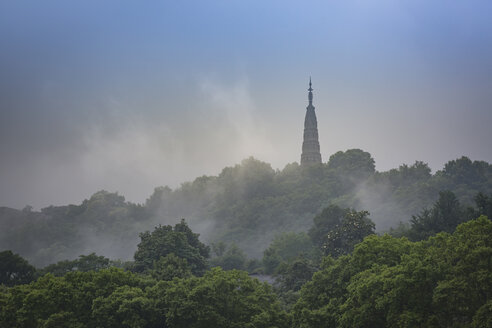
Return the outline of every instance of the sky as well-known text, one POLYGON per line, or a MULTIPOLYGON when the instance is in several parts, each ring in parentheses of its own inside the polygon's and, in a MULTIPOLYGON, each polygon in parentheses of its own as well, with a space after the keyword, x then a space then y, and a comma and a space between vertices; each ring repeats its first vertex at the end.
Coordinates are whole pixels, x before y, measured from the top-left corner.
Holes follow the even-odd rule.
POLYGON ((218 175, 223 167, 233 165, 250 156, 268 162, 277 170, 289 163, 299 162, 309 77, 312 77, 322 157, 325 162, 337 151, 358 148, 368 151, 375 160, 377 170, 383 171, 420 160, 428 163, 435 173, 447 162, 463 156, 492 163, 492 2, 475 0, 324 1, 191 1, 8 0, 0 2, 0 206, 19 208, 30 205, 37 209, 52 205, 77 204, 98 190, 117 191, 130 201, 143 203, 157 186, 168 185, 173 188, 202 175, 218 175))

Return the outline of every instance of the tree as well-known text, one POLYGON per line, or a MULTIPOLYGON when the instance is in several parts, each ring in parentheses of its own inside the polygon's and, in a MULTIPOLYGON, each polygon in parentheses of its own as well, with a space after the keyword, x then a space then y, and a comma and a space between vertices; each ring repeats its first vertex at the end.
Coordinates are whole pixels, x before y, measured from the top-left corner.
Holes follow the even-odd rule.
POLYGON ((380 236, 372 235, 356 246, 352 254, 340 257, 334 260, 329 257, 325 258, 321 270, 313 275, 313 279, 301 289, 301 296, 294 308, 294 323, 296 327, 466 327, 472 325, 476 327, 486 327, 491 310, 490 301, 492 294, 492 241, 489 237, 492 233, 492 222, 483 216, 477 219, 459 225, 453 234, 441 233, 422 242, 411 242, 404 238, 394 238, 388 235, 380 236))
POLYGON ((433 295, 433 305, 436 310, 435 317, 441 323, 449 327, 457 323, 461 323, 465 326, 471 323, 475 315, 492 297, 492 241, 490 237, 492 233, 492 222, 482 215, 477 219, 460 224, 452 235, 441 236, 442 241, 437 239, 435 245, 431 245, 432 254, 437 265, 445 270, 443 277, 436 285, 433 295))
POLYGON ((442 174, 446 177, 452 179, 455 183, 460 184, 472 184, 482 179, 487 170, 489 166, 486 162, 480 161, 471 161, 467 156, 462 156, 461 158, 447 162, 444 167, 442 174))
POLYGON ((492 193, 489 197, 483 193, 479 192, 475 197, 476 210, 473 211, 473 217, 471 218, 476 218, 480 216, 480 215, 484 215, 487 216, 491 221, 492 219, 492 193))
POLYGON ((408 232, 409 236, 414 240, 422 240, 442 231, 450 233, 455 229, 457 225, 464 221, 465 217, 464 211, 455 195, 450 191, 443 191, 439 193, 439 199, 430 210, 425 208, 419 215, 412 217, 410 230, 408 232))
POLYGON ((338 225, 342 222, 345 216, 349 211, 349 209, 343 209, 336 205, 330 205, 322 210, 322 212, 313 218, 314 223, 313 227, 309 231, 309 235, 311 239, 314 244, 321 248, 325 242, 326 235, 338 225))
POLYGON ((60 261, 55 264, 51 264, 47 266, 40 271, 41 274, 51 273, 57 276, 62 276, 70 272, 77 271, 85 272, 90 271, 96 271, 110 267, 110 260, 102 256, 98 256, 94 253, 87 255, 80 255, 78 259, 70 261, 68 260, 60 261))
POLYGON ((199 234, 193 233, 184 220, 184 219, 173 227, 169 225, 156 227, 152 233, 148 231, 140 234, 141 241, 138 245, 134 256, 135 262, 135 271, 140 272, 150 270, 154 267, 154 263, 158 261, 161 257, 165 257, 172 253, 178 257, 186 260, 190 266, 193 274, 203 274, 206 267, 206 260, 209 256, 209 247, 200 242, 198 238, 199 234))
POLYGON ((277 269, 278 278, 277 280, 280 284, 282 291, 291 291, 295 292, 301 289, 302 286, 307 282, 311 280, 313 273, 317 271, 317 267, 313 261, 301 255, 295 259, 290 262, 283 262, 277 269))
POLYGON ((18 284, 22 284, 29 283, 33 278, 36 270, 33 266, 29 264, 27 260, 9 250, 5 250, 7 251, 0 252, 0 285, 4 284, 7 286, 13 286, 18 284))
POLYGON ((78 321, 74 313, 72 312, 59 312, 50 315, 46 320, 42 320, 42 328, 57 328, 61 327, 72 328, 84 328, 85 325, 78 321))
POLYGON ((159 282, 149 293, 149 297, 156 299, 158 308, 165 309, 166 322, 169 327, 198 328, 214 327, 219 328, 266 327, 288 327, 288 321, 287 314, 280 307, 275 295, 268 284, 260 282, 256 279, 250 278, 246 272, 235 270, 225 271, 219 268, 213 268, 202 277, 194 277, 187 279, 178 279, 168 282, 159 282))
POLYGON ((330 171, 338 178, 338 188, 340 193, 344 193, 350 191, 358 184, 369 178, 375 171, 375 167, 374 160, 368 152, 365 152, 359 149, 350 149, 344 152, 340 151, 330 156, 327 166, 330 171))
POLYGON ((488 328, 492 326, 492 300, 490 300, 485 304, 478 310, 474 316, 472 324, 472 328, 488 328))
MULTIPOLYGON (((68 327, 72 328, 91 327, 97 327, 95 319, 101 312, 99 306, 93 307, 96 299, 105 304, 102 300, 107 298, 111 301, 124 297, 118 294, 111 298, 112 294, 122 286, 127 286, 133 293, 135 287, 144 288, 148 283, 136 275, 116 268, 97 271, 82 272, 78 271, 68 273, 62 277, 56 277, 51 274, 47 274, 27 285, 18 285, 4 291, 0 289, 0 327, 68 327), (92 312, 97 309, 99 311, 96 316, 92 312)), ((128 307, 124 309, 124 315, 116 318, 128 318, 143 313, 136 305, 134 310, 130 310, 131 304, 138 305, 140 300, 135 299, 133 304, 130 299, 128 307)), ((113 316, 118 316, 118 313, 112 313, 113 316)), ((139 296, 135 292, 132 296, 139 296)), ((118 303, 116 301, 108 303, 118 303)))
POLYGON ((325 255, 330 255, 334 257, 337 257, 341 255, 350 253, 356 244, 360 243, 365 237, 374 233, 375 225, 368 217, 369 212, 363 211, 358 212, 354 210, 348 210, 342 221, 326 234, 324 243, 322 247, 325 255))
POLYGON ((233 167, 228 167, 224 168, 218 177, 218 181, 223 188, 222 192, 219 196, 219 201, 235 202, 243 200, 264 197, 268 196, 272 191, 272 185, 275 173, 270 164, 258 160, 252 157, 243 160, 240 165, 236 165, 233 167))
POLYGON ((222 250, 220 247, 217 249, 218 253, 222 253, 222 255, 211 259, 210 264, 213 266, 219 266, 225 270, 233 270, 231 269, 245 270, 247 263, 247 256, 236 244, 232 243, 225 252, 221 252, 222 250))
POLYGON ((199 254, 205 258, 209 258, 210 248, 204 244, 200 242, 199 238, 199 234, 193 232, 186 223, 184 219, 181 219, 180 223, 176 224, 174 227, 174 232, 183 233, 186 237, 188 243, 194 248, 198 250, 199 254))
POLYGON ((264 255, 262 261, 265 269, 265 273, 270 274, 276 273, 278 266, 284 264, 294 261, 301 255, 307 258, 313 259, 319 257, 308 235, 303 232, 299 233, 287 232, 276 236, 269 246, 264 252, 264 255))
POLYGON ((368 218, 369 212, 365 211, 357 211, 347 208, 343 209, 335 205, 331 205, 326 208, 318 215, 313 219, 314 223, 313 227, 309 231, 309 235, 313 243, 319 247, 325 255, 329 255, 336 257, 351 252, 355 244, 359 243, 367 236, 374 233, 375 226, 373 222, 368 218))
POLYGON ((226 250, 227 246, 223 241, 220 241, 216 243, 212 243, 211 246, 213 252, 215 256, 219 257, 223 255, 226 250))
MULTIPOLYGON (((111 258, 127 258, 135 253, 134 245, 139 243, 138 232, 153 229, 158 223, 169 222, 177 217, 187 217, 191 228, 194 222, 202 228, 210 229, 210 240, 234 243, 250 256, 259 258, 277 234, 287 231, 303 232, 312 222, 313 217, 329 204, 370 210, 373 217, 378 219, 378 229, 388 229, 406 221, 424 208, 431 208, 437 199, 440 190, 451 190, 463 205, 471 204, 478 191, 489 197, 492 191, 492 165, 464 158, 449 162, 442 171, 432 175, 429 166, 422 162, 407 165, 385 172, 375 172, 372 156, 361 150, 349 150, 334 154, 327 163, 305 167, 295 163, 289 164, 282 170, 275 170, 268 164, 250 158, 237 165, 225 168, 218 176, 201 176, 172 190, 167 187, 157 188, 144 205, 132 204, 116 193, 100 191, 78 205, 50 206, 38 211, 23 211, 0 207, 0 249, 12 249, 21 254, 33 265, 41 267, 66 259, 73 259, 82 254, 95 251, 111 258)), ((329 230, 317 230, 321 238, 312 237, 320 249, 329 230)), ((478 214, 469 212, 463 218, 477 218, 478 214)), ((149 262, 147 268, 151 269, 153 264, 149 262)))
POLYGON ((368 152, 365 152, 359 149, 350 149, 344 152, 340 151, 330 156, 328 163, 328 167, 332 169, 337 169, 344 173, 349 174, 351 177, 359 179, 365 179, 366 178, 375 171, 375 167, 374 160, 368 152))
POLYGON ((154 266, 150 273, 152 277, 158 280, 164 280, 166 281, 171 280, 176 277, 179 278, 186 278, 191 276, 191 270, 189 265, 186 259, 177 257, 174 253, 170 253, 164 257, 160 257, 159 260, 154 262, 154 266))
POLYGON ((156 327, 165 327, 165 318, 159 315, 159 311, 154 306, 154 301, 148 297, 144 291, 138 287, 131 287, 126 285, 117 288, 113 293, 107 297, 99 297, 93 300, 92 315, 94 319, 97 327, 113 328, 156 327))

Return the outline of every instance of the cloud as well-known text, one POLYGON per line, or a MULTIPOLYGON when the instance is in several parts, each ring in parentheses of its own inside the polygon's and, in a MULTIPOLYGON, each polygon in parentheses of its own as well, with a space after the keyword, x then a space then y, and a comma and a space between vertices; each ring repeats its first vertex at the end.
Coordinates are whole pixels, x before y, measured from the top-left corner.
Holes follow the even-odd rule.
POLYGON ((217 175, 224 166, 236 164, 248 156, 254 156, 267 161, 274 148, 269 138, 267 125, 260 117, 249 91, 247 78, 231 84, 221 84, 209 78, 204 78, 197 81, 188 91, 189 99, 180 104, 168 103, 164 104, 152 103, 153 107, 163 106, 163 110, 157 113, 146 108, 136 109, 141 104, 131 104, 117 97, 108 95, 97 111, 92 110, 84 122, 65 121, 51 127, 59 140, 54 148, 45 144, 42 149, 31 154, 32 158, 16 167, 10 162, 9 173, 15 177, 10 183, 26 186, 15 195, 23 198, 1 205, 21 207, 28 203, 37 208, 55 204, 78 203, 98 190, 118 191, 130 201, 143 202, 151 194, 154 187, 161 185, 177 186, 204 174, 217 175))
POLYGON ((226 126, 220 127, 229 134, 222 136, 226 138, 233 138, 229 151, 232 160, 238 161, 250 155, 262 158, 267 157, 274 149, 267 132, 267 127, 260 117, 256 117, 257 109, 250 94, 247 80, 244 79, 230 86, 224 86, 205 79, 201 84, 201 89, 210 102, 205 110, 211 109, 216 116, 223 116, 223 123, 226 126))

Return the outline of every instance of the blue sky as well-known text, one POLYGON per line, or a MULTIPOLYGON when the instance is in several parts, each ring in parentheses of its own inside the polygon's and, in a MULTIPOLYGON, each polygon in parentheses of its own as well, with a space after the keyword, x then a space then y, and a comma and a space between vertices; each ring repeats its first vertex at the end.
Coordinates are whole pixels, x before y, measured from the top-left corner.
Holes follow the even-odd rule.
POLYGON ((418 160, 426 162, 436 171, 446 162, 464 155, 476 160, 492 161, 492 91, 492 3, 488 1, 83 1, 18 1, 0 2, 0 206, 22 207, 28 203, 38 208, 53 204, 77 203, 99 189, 121 192, 130 200, 141 202, 159 185, 177 186, 202 174, 217 174, 224 167, 252 155, 280 169, 290 162, 299 161, 308 79, 312 76, 323 161, 339 149, 360 148, 372 154, 380 171, 418 160))

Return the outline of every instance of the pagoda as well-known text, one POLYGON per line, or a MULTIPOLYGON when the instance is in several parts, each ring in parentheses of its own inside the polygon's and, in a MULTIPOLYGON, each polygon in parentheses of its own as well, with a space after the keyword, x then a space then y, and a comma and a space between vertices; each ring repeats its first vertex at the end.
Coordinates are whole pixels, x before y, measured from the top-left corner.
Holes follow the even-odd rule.
POLYGON ((320 147, 318 137, 317 120, 315 112, 315 108, 313 105, 313 98, 311 77, 309 83, 308 95, 308 99, 309 103, 306 109, 306 112, 304 124, 304 131, 302 149, 301 160, 301 164, 303 166, 322 162, 320 151, 320 147))

